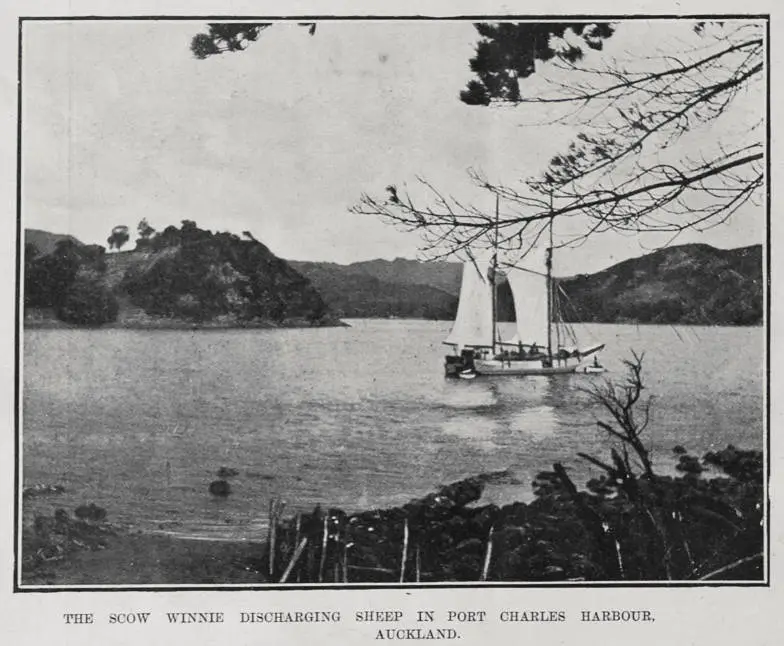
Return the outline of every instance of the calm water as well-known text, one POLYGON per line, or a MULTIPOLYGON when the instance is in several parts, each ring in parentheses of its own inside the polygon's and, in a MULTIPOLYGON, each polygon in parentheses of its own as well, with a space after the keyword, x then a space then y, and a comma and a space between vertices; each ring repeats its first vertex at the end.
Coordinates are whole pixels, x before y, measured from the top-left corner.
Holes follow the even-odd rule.
MULTIPOLYGON (((598 411, 578 388, 604 377, 582 376, 444 380, 441 365, 448 322, 367 320, 351 322, 352 328, 231 331, 27 330, 24 335, 23 483, 64 484, 66 495, 27 501, 25 511, 94 502, 109 509, 110 518, 142 529, 205 537, 263 537, 269 498, 279 494, 287 503, 287 511, 311 509, 316 502, 351 510, 402 503, 462 477, 509 468, 523 484, 488 487, 485 499, 498 503, 530 499, 532 478, 555 461, 563 461, 579 484, 595 473, 575 455, 579 451, 607 456, 607 442, 594 425, 598 411), (240 470, 228 499, 215 500, 206 489, 222 465, 240 470)), ((656 401, 648 438, 661 470, 672 469, 671 447, 681 443, 696 454, 731 443, 758 450, 763 445, 764 329, 594 325, 575 328, 608 344, 602 360, 615 377, 623 375, 620 362, 633 349, 645 352, 646 385, 656 401)))

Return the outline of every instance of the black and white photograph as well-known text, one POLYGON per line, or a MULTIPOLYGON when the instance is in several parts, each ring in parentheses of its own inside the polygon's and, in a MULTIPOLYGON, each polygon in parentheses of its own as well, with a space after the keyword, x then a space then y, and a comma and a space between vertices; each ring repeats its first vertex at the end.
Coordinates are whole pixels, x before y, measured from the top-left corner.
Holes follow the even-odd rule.
POLYGON ((552 588, 769 585, 768 515, 770 330, 769 16, 709 16, 281 16, 29 18, 19 22, 15 591, 202 589, 552 588))

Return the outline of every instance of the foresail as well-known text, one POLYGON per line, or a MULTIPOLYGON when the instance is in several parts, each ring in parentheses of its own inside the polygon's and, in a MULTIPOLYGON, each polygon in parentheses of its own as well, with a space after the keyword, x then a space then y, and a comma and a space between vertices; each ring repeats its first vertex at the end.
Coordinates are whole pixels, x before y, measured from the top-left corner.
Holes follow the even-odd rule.
POLYGON ((464 266, 457 315, 451 331, 444 343, 461 347, 468 346, 491 346, 493 341, 492 286, 488 276, 489 264, 467 262, 464 266))
POLYGON ((547 289, 547 280, 545 275, 518 268, 511 268, 507 273, 507 278, 512 291, 515 307, 517 333, 514 342, 519 342, 525 345, 537 344, 541 347, 546 347, 548 334, 547 289))

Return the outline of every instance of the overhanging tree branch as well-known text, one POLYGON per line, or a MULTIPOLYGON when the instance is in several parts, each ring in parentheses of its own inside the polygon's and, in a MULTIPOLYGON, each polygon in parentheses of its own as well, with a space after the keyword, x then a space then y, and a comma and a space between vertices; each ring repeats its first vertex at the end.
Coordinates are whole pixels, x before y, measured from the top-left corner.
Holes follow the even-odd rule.
MULTIPOLYGON (((762 100, 754 102, 753 90, 764 77, 764 41, 760 24, 727 21, 715 25, 710 36, 705 23, 695 23, 693 37, 701 45, 651 56, 644 52, 622 64, 612 57, 601 60, 598 54, 556 55, 559 48, 552 40, 539 68, 532 66, 531 51, 540 47, 536 26, 528 23, 477 26, 481 38, 471 69, 477 74, 472 92, 484 100, 461 100, 474 105, 561 104, 574 107, 558 117, 548 113, 543 123, 559 123, 579 131, 566 151, 554 156, 538 177, 523 178, 523 186, 500 183, 470 173, 473 183, 501 197, 506 205, 523 211, 501 217, 502 242, 510 250, 521 250, 554 219, 583 217, 581 232, 561 239, 559 244, 575 244, 604 231, 640 233, 652 231, 676 234, 690 228, 708 229, 724 222, 748 201, 755 203, 765 185, 762 100), (752 95, 744 105, 753 118, 731 120, 728 113, 739 97, 752 95), (528 83, 534 75, 546 80, 544 93, 528 83), (542 197, 549 194, 554 206, 550 207, 542 197), (520 91, 509 86, 512 78, 520 91)), ((423 234, 425 251, 442 255, 488 239, 476 231, 494 227, 494 219, 477 217, 477 210, 446 209, 442 195, 435 203, 427 203, 427 196, 396 201, 376 198, 364 194, 353 212, 378 215, 394 224, 423 234)), ((611 35, 627 27, 622 23, 612 27, 611 35)), ((569 36, 568 28, 555 38, 569 36)), ((662 29, 657 22, 650 29, 662 29)))

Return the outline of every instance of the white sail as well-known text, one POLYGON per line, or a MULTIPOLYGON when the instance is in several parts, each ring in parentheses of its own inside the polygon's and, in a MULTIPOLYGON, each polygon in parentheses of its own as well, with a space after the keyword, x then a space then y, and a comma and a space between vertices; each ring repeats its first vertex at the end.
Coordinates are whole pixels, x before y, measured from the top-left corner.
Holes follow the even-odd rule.
POLYGON ((515 307, 517 333, 512 343, 520 342, 526 346, 535 343, 541 348, 547 348, 548 332, 547 289, 547 280, 545 275, 520 268, 513 268, 507 271, 507 278, 512 291, 515 307))
POLYGON ((488 277, 489 263, 477 263, 467 262, 464 266, 457 315, 451 331, 444 343, 460 347, 469 346, 493 346, 493 319, 492 284, 488 277))

